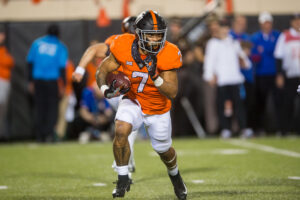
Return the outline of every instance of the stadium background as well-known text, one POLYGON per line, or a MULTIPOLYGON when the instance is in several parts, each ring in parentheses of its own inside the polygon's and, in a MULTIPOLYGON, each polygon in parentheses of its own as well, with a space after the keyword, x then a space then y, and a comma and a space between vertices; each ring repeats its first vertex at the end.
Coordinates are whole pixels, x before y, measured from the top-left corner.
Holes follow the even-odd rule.
MULTIPOLYGON (((120 27, 124 10, 124 3, 127 1, 117 0, 103 0, 99 1, 87 0, 43 0, 35 5, 33 1, 25 0, 11 0, 6 4, 3 2, 0 6, 0 23, 6 27, 7 38, 6 42, 11 53, 15 60, 15 66, 12 73, 12 89, 8 113, 9 129, 10 139, 29 139, 33 138, 32 123, 32 115, 26 87, 27 81, 27 75, 26 56, 31 43, 38 37, 44 35, 49 24, 55 22, 61 27, 61 40, 68 46, 70 58, 76 65, 79 61, 81 55, 88 46, 89 41, 96 39, 103 42, 110 35, 120 33, 120 27), (101 9, 105 9, 107 16, 111 19, 111 24, 106 27, 97 27, 96 20, 101 9)), ((233 7, 229 14, 242 14, 246 16, 248 20, 248 33, 252 33, 260 28, 256 19, 259 12, 267 10, 273 14, 274 18, 274 28, 281 31, 289 27, 289 20, 292 13, 299 11, 300 1, 294 0, 287 0, 283 2, 280 0, 254 0, 250 1, 240 0, 232 0, 233 7)), ((202 9, 207 1, 203 0, 173 0, 162 1, 154 0, 152 1, 135 0, 128 3, 129 15, 136 15, 143 10, 150 8, 158 11, 165 17, 170 18, 175 16, 181 18, 185 21, 193 17, 199 17, 202 13, 202 9)), ((222 5, 218 8, 217 12, 221 14, 226 14, 226 1, 221 1, 222 5)), ((194 134, 190 124, 186 124, 186 127, 181 127, 181 130, 194 134)), ((175 114, 180 115, 186 115, 183 111, 175 114)))

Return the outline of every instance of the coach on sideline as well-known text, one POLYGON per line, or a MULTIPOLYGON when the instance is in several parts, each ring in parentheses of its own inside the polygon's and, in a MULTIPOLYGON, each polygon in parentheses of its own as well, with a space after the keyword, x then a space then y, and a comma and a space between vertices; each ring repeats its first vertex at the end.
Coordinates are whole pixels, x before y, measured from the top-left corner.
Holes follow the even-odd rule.
POLYGON ((59 27, 56 25, 50 25, 48 28, 47 35, 37 39, 32 44, 27 57, 27 61, 29 68, 29 92, 34 95, 35 109, 35 127, 37 142, 54 141, 54 127, 56 123, 58 114, 59 91, 58 86, 58 79, 61 77, 65 84, 65 67, 67 63, 68 53, 66 46, 59 40, 59 27))

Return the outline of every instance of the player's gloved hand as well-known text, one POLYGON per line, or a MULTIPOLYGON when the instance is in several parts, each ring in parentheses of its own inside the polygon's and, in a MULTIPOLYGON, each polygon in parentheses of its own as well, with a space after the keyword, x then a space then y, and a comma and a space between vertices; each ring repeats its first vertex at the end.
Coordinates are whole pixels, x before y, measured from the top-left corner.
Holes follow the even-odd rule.
POLYGON ((155 55, 152 55, 151 58, 150 62, 147 63, 146 61, 146 67, 148 71, 148 75, 149 74, 151 79, 154 81, 159 75, 158 71, 157 70, 157 59, 155 55))
POLYGON ((120 89, 120 91, 121 94, 127 94, 125 93, 129 92, 130 88, 124 88, 120 89))
MULTIPOLYGON (((118 80, 113 80, 113 81, 109 88, 104 91, 104 95, 105 97, 110 99, 111 98, 119 96, 121 93, 120 89, 121 91, 121 88, 120 87, 116 88, 115 89, 115 84, 117 81, 118 80)), ((101 89, 102 91, 102 88, 101 89)))
POLYGON ((300 95, 300 86, 299 84, 297 91, 300 95))

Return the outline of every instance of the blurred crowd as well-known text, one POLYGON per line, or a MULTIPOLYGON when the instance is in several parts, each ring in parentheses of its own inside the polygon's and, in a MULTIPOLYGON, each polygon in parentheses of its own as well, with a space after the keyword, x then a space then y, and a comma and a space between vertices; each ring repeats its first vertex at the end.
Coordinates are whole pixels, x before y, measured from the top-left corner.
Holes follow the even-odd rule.
MULTIPOLYGON (((232 18, 221 18, 215 15, 208 17, 206 21, 206 30, 197 40, 192 43, 186 38, 180 38, 180 32, 182 24, 178 18, 170 22, 171 40, 179 46, 183 55, 183 68, 179 72, 181 93, 177 100, 182 96, 187 96, 191 100, 195 110, 207 133, 213 135, 220 133, 220 137, 225 138, 236 136, 246 138, 256 136, 263 136, 269 133, 274 133, 279 136, 283 136, 292 133, 300 134, 300 99, 296 91, 300 81, 300 15, 295 13, 290 21, 290 28, 281 32, 273 29, 273 16, 267 12, 261 12, 257 19, 261 29, 252 34, 247 33, 247 21, 246 17, 239 15, 232 18)), ((174 114, 175 123, 179 128, 183 117, 176 115, 176 109, 179 109, 180 102, 176 101, 174 114)))
MULTIPOLYGON (((184 134, 183 123, 187 121, 187 115, 177 115, 184 110, 180 100, 185 97, 191 102, 192 108, 208 135, 229 138, 235 136, 246 138, 257 136, 263 136, 269 132, 282 136, 292 133, 300 134, 300 97, 295 90, 300 83, 300 15, 296 14, 291 18, 290 29, 280 32, 273 29, 273 17, 269 12, 264 12, 259 15, 257 22, 260 26, 260 30, 252 34, 247 33, 247 21, 246 17, 239 15, 232 18, 221 18, 214 14, 210 15, 201 25, 204 31, 192 40, 187 36, 181 37, 183 25, 182 19, 178 18, 169 19, 168 41, 176 44, 182 52, 183 58, 183 67, 178 71, 179 79, 179 93, 173 104, 172 115, 174 122, 173 127, 176 131, 175 135, 184 134)), ((46 35, 35 40, 28 51, 27 59, 28 67, 28 91, 32 98, 34 129, 37 142, 51 142, 66 139, 78 139, 82 142, 86 142, 92 139, 107 141, 112 137, 114 111, 100 92, 95 82, 95 75, 97 67, 102 60, 96 58, 88 65, 82 83, 73 83, 72 77, 75 67, 68 55, 68 49, 59 38, 60 32, 58 26, 54 24, 49 27, 46 35)), ((5 46, 5 32, 0 26, 0 136, 5 135, 5 119, 10 87, 10 75, 14 62, 5 46)), ((91 41, 91 46, 99 41, 91 41)))

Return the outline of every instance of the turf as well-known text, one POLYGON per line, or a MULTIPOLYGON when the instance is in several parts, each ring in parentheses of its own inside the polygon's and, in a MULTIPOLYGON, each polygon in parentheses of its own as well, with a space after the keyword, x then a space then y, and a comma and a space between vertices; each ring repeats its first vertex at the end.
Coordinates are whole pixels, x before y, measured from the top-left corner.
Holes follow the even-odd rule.
MULTIPOLYGON (((196 138, 190 139, 176 139, 173 143, 178 155, 179 168, 188 188, 188 199, 227 200, 235 199, 240 200, 295 200, 300 199, 300 180, 292 180, 287 178, 291 176, 300 176, 300 158, 282 155, 236 146, 229 142, 217 139, 200 140, 196 138), (196 184, 192 180, 202 180, 205 182, 196 184), (225 154, 232 152, 237 154, 225 154)), ((112 182, 116 180, 116 173, 111 169, 112 160, 112 143, 92 143, 85 145, 80 145, 76 143, 63 143, 51 145, 40 145, 29 143, 0 145, 0 186, 6 185, 8 189, 0 190, 0 199, 26 199, 30 200, 41 199, 97 199, 101 200, 112 199, 111 192, 115 186, 112 182), (99 187, 93 186, 94 183, 105 183, 107 186, 99 187)), ((158 157, 153 152, 149 141, 137 141, 135 145, 135 156, 137 169, 133 176, 134 182, 130 192, 126 194, 125 199, 155 199, 159 200, 176 199, 165 168, 158 157)), ((300 153, 300 138, 287 138, 283 139, 269 138, 247 140, 248 142, 266 145, 300 153)))

